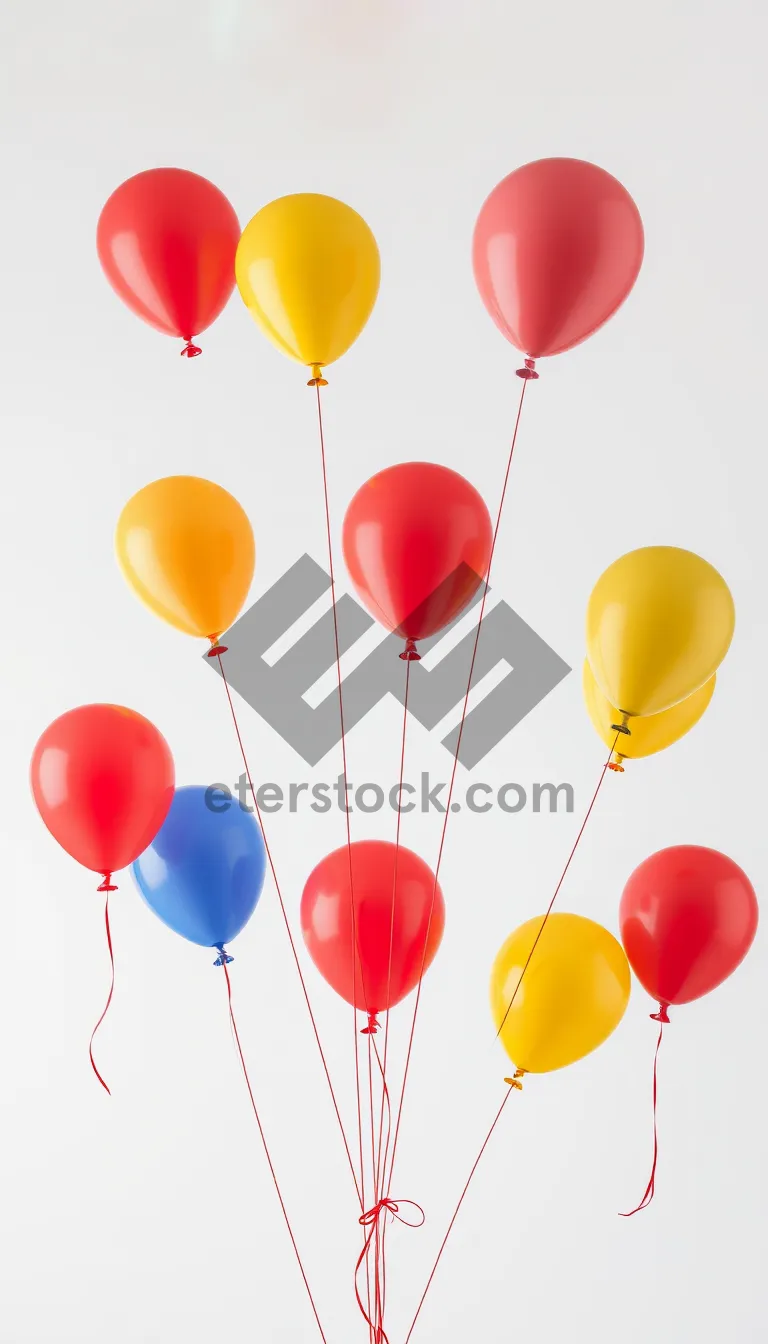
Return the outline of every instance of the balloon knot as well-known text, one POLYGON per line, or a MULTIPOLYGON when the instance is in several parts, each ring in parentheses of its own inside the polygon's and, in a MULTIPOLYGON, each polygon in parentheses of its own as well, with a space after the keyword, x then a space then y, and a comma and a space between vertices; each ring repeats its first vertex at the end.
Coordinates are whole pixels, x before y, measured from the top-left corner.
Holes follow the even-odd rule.
POLYGON ((535 360, 527 357, 524 362, 524 367, 520 369, 516 370, 516 376, 524 380, 535 380, 539 378, 539 374, 535 369, 535 360))
POLYGON ((98 892, 108 893, 118 890, 117 886, 111 883, 112 872, 103 872, 103 881, 97 888, 98 892))
POLYGON ((308 381, 307 386, 312 387, 322 387, 328 385, 327 379, 323 378, 322 366, 316 363, 311 365, 312 377, 308 381))
POLYGON ((622 722, 619 724, 611 724, 611 730, 626 735, 631 736, 631 731, 627 725, 630 716, 628 713, 622 712, 622 722))
POLYGON ((231 964, 234 959, 233 956, 227 953, 222 943, 214 945, 218 951, 219 955, 213 964, 216 968, 224 965, 231 964))
POLYGON ((368 1012, 368 1024, 361 1030, 361 1034, 375 1035, 380 1028, 380 1024, 375 1013, 368 1012))
POLYGON ((421 661, 421 656, 417 650, 415 642, 411 637, 406 640, 404 651, 399 656, 401 660, 410 661, 421 661))
POLYGON ((523 1086, 520 1080, 524 1077, 526 1070, 518 1068, 512 1077, 506 1077, 503 1081, 511 1087, 522 1091, 523 1086))
POLYGON ((616 752, 614 753, 615 759, 608 761, 608 766, 610 770, 621 773, 624 773, 624 767, 622 763, 625 758, 620 753, 616 752))
POLYGON ((228 647, 220 644, 218 635, 213 636, 208 636, 211 642, 211 647, 207 654, 207 656, 211 658, 216 657, 228 651, 228 647))
POLYGON ((202 352, 201 348, 193 343, 191 339, 188 339, 185 345, 180 352, 182 357, 192 358, 201 354, 202 352))
POLYGON ((650 1015, 651 1020, 657 1021, 662 1024, 667 1024, 671 1021, 668 1016, 666 1004, 660 1004, 658 1012, 650 1015))

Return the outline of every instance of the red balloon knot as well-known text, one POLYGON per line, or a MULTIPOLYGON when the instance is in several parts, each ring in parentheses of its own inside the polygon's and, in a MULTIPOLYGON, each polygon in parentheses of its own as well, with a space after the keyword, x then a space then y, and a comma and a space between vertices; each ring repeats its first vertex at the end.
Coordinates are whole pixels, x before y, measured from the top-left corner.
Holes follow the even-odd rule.
POLYGON ((609 761, 608 766, 609 769, 615 772, 624 773, 624 767, 622 763, 623 758, 617 754, 617 759, 609 761))
POLYGON ((218 636, 209 636, 211 643, 211 647, 207 654, 209 658, 217 657, 221 654, 228 652, 228 646, 225 646, 219 643, 218 636))
POLYGON ((380 1024, 375 1013, 368 1013, 368 1024, 361 1030, 361 1034, 365 1034, 372 1035, 377 1033, 380 1028, 380 1024))
POLYGON ((666 1004, 660 1004, 658 1012, 650 1015, 651 1020, 657 1021, 662 1024, 667 1024, 671 1021, 668 1016, 666 1004))
POLYGON ((535 360, 526 357, 524 363, 524 367, 520 369, 516 370, 516 376, 526 381, 539 379, 539 375, 535 368, 535 360))
POLYGON ((411 638, 407 638, 403 652, 399 656, 401 660, 410 661, 421 661, 421 656, 417 650, 415 641, 411 638))
POLYGON ((117 886, 112 884, 111 881, 112 874, 108 872, 102 873, 104 881, 96 888, 98 892, 108 893, 118 890, 117 886))
POLYGON ((200 347, 194 344, 191 340, 187 340, 186 344, 180 352, 182 357, 192 358, 200 355, 202 351, 200 347))

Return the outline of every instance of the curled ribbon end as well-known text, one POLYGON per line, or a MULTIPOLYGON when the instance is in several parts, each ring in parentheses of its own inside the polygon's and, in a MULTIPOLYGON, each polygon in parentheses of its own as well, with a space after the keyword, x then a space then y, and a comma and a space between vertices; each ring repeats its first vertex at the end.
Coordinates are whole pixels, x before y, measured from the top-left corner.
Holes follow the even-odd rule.
POLYGON ((520 369, 516 370, 516 376, 525 381, 538 379, 539 375, 535 368, 535 360, 526 357, 524 363, 524 367, 520 369))
POLYGON ((182 357, 192 358, 200 355, 202 352, 201 348, 193 343, 191 339, 188 339, 185 345, 180 352, 182 357))
POLYGON ((323 387, 328 385, 327 379, 323 378, 322 366, 318 364, 311 364, 312 377, 307 381, 307 386, 312 387, 323 387))
POLYGON ((406 641, 404 650, 399 656, 400 660, 411 661, 421 661, 421 656, 417 650, 415 641, 409 637, 406 641))

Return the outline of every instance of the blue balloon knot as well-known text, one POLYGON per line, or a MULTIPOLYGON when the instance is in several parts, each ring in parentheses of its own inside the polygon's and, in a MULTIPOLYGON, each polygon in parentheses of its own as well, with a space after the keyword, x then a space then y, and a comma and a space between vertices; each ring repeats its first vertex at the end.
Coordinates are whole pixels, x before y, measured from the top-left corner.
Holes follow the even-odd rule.
POLYGON ((217 944, 216 946, 219 952, 219 955, 213 964, 216 968, 232 962, 234 958, 225 951, 223 944, 217 944))

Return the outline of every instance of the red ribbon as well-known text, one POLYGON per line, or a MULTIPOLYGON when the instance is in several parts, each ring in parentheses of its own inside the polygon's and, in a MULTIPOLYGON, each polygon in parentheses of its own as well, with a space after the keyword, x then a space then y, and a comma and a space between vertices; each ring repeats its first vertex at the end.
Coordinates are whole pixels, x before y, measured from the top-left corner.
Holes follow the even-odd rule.
POLYGON ((111 967, 111 981, 109 993, 104 1009, 91 1035, 89 1047, 89 1055, 92 1068, 99 1082, 111 1097, 111 1091, 98 1069, 93 1056, 93 1041, 109 1010, 113 996, 115 980, 115 968, 109 916, 109 894, 118 888, 111 884, 111 873, 103 873, 104 880, 97 890, 106 893, 105 910, 105 921, 106 935, 111 967))
POLYGON ((363 1212, 359 1218, 359 1223, 368 1230, 362 1249, 355 1268, 355 1292, 359 1308, 369 1327, 374 1344, 389 1344, 388 1338, 381 1323, 381 1293, 377 1275, 375 1311, 376 1321, 371 1319, 361 1297, 358 1284, 358 1276, 364 1262, 369 1253, 371 1241, 378 1232, 380 1215, 389 1213, 391 1217, 406 1226, 415 1228, 423 1226, 425 1219, 424 1210, 413 1200, 395 1200, 384 1196, 370 1209, 363 1212), (418 1221, 412 1221, 403 1216, 400 1210, 405 1205, 418 1211, 418 1221))
POLYGON ((637 1207, 628 1213, 623 1213, 618 1216, 630 1217, 648 1207, 655 1194, 655 1184, 658 1156, 657 1109, 657 1070, 658 1058, 663 1036, 664 1025, 669 1023, 666 1005, 660 1003, 658 1012, 650 1015, 652 1020, 657 1021, 660 1025, 654 1058, 653 1073, 653 1160, 650 1178, 642 1199, 637 1207))

